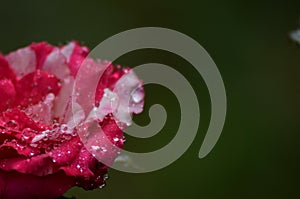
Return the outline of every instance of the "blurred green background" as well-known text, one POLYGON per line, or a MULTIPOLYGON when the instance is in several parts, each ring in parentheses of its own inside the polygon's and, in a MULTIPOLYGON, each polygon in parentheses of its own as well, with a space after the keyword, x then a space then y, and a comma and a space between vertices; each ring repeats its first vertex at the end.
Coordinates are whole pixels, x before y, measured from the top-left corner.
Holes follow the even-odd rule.
MULTIPOLYGON (((116 63, 133 66, 149 62, 160 62, 176 68, 189 79, 199 98, 201 109, 200 129, 196 138, 186 153, 174 163, 161 170, 143 174, 131 174, 110 170, 108 184, 103 190, 85 191, 79 188, 74 188, 65 195, 80 198, 221 198, 300 198, 299 188, 300 148, 299 121, 300 81, 299 77, 300 47, 289 40, 289 32, 299 27, 300 1, 253 1, 247 2, 235 0, 227 1, 146 1, 74 1, 2 1, 0 8, 1 25, 0 36, 0 51, 6 53, 35 41, 47 41, 55 45, 62 44, 74 39, 91 48, 110 36, 128 29, 146 26, 156 26, 174 29, 188 35, 200 43, 209 53, 219 68, 225 84, 228 100, 228 110, 226 122, 221 138, 211 153, 205 159, 198 159, 198 153, 209 123, 210 113, 209 96, 205 84, 188 63, 174 54, 155 50, 143 50, 129 53, 121 57, 116 63)), ((168 113, 168 122, 160 134, 146 140, 127 137, 126 149, 134 151, 150 151, 160 148, 170 141, 175 134, 178 127, 179 105, 174 95, 163 86, 149 85, 145 88, 147 93, 145 113, 135 118, 138 123, 145 124, 149 121, 147 110, 154 103, 160 103, 166 106, 168 113)))

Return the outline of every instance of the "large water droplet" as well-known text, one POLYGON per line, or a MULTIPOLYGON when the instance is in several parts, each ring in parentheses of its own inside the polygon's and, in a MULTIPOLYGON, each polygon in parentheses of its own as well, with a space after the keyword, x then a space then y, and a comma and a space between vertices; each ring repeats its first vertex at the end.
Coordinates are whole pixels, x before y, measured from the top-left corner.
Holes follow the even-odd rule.
POLYGON ((144 92, 142 87, 138 87, 138 88, 134 90, 131 96, 131 97, 133 101, 133 102, 137 103, 141 102, 144 98, 144 92))
POLYGON ((102 182, 104 183, 100 185, 99 188, 101 189, 105 187, 106 186, 106 182, 102 182))
POLYGON ((65 133, 66 132, 67 132, 69 128, 68 127, 66 124, 62 124, 60 130, 65 133))
POLYGON ((22 138, 25 140, 27 140, 33 137, 34 137, 36 132, 30 128, 24 128, 22 131, 22 138))

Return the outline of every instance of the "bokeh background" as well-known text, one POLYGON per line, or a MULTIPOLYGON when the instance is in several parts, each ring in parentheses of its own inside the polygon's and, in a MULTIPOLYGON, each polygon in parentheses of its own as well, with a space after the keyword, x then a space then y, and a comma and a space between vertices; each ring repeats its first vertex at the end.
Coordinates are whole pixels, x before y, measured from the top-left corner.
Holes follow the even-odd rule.
MULTIPOLYGON (((175 55, 167 52, 155 50, 142 50, 129 53, 115 61, 119 64, 133 66, 149 62, 159 62, 175 68, 187 78, 197 93, 201 108, 201 116, 200 127, 196 138, 186 153, 174 163, 161 170, 143 174, 131 174, 110 170, 108 184, 102 190, 86 191, 79 188, 73 188, 65 195, 79 198, 146 198, 269 198, 300 198, 299 186, 300 138, 299 132, 300 72, 300 47, 289 39, 289 33, 299 27, 300 9, 300 1, 252 1, 246 2, 237 0, 221 1, 160 1, 156 0, 146 1, 69 1, 1 1, 0 10, 0 51, 6 53, 36 41, 47 41, 55 45, 63 44, 74 39, 91 48, 110 36, 128 29, 147 26, 156 26, 174 29, 188 35, 200 43, 209 53, 219 68, 225 84, 228 100, 228 112, 225 126, 219 141, 211 153, 203 159, 198 159, 198 152, 208 127, 210 115, 210 102, 206 86, 201 77, 187 62, 175 55)), ((145 87, 147 92, 145 113, 134 118, 137 123, 144 125, 149 122, 147 111, 152 104, 157 103, 164 105, 168 113, 168 120, 162 131, 157 135, 149 139, 138 139, 127 136, 126 149, 134 151, 150 151, 162 147, 171 140, 176 133, 179 121, 179 106, 175 96, 166 88, 156 85, 149 85, 145 87)))

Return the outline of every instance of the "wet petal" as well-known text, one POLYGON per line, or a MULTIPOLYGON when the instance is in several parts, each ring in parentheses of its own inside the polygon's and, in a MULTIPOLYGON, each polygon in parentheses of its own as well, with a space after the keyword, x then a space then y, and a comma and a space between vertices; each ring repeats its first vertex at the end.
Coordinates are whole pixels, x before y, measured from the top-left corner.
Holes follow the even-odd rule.
POLYGON ((6 56, 6 58, 8 62, 14 71, 18 78, 21 78, 26 75, 33 72, 36 68, 36 57, 35 53, 30 47, 26 47, 18 50, 14 52, 10 53, 6 56))
POLYGON ((0 111, 3 111, 15 104, 15 100, 16 94, 15 87, 11 80, 6 79, 2 79, 1 81, 0 79, 0 91, 1 95, 0 106, 0 111))
POLYGON ((60 89, 60 87, 59 80, 53 75, 43 71, 38 70, 33 73, 31 73, 22 78, 21 80, 17 82, 16 86, 16 90, 18 95, 17 98, 19 101, 20 105, 25 106, 35 104, 43 100, 47 95, 47 94, 52 93, 55 95, 57 95, 60 89))
POLYGON ((9 79, 13 81, 15 81, 16 77, 13 71, 10 67, 9 64, 5 58, 6 57, 3 57, 0 53, 0 79, 9 79))
POLYGON ((53 49, 54 47, 45 42, 41 42, 39 43, 34 43, 30 45, 30 48, 35 52, 36 58, 36 69, 41 69, 48 55, 53 49))

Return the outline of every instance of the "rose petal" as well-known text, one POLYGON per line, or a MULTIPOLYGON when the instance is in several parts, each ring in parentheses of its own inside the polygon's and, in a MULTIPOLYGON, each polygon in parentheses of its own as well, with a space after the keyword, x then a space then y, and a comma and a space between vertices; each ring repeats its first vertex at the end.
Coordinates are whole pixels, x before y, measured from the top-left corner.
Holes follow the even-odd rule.
POLYGON ((19 104, 26 107, 27 106, 31 104, 35 104, 43 100, 47 95, 47 94, 52 93, 55 95, 57 95, 60 89, 60 87, 58 79, 54 76, 48 73, 43 71, 38 70, 33 73, 31 73, 22 78, 21 80, 17 82, 16 86, 16 90, 18 95, 16 100, 19 100, 19 104))
POLYGON ((115 67, 111 64, 104 62, 103 66, 102 67, 109 65, 106 69, 102 75, 98 84, 95 96, 95 100, 96 106, 98 106, 100 101, 102 98, 104 91, 105 88, 110 88, 108 89, 113 90, 117 81, 123 76, 128 69, 120 70, 120 68, 116 67, 115 67))
POLYGON ((28 107, 27 108, 25 111, 26 114, 32 119, 36 122, 43 123, 47 125, 51 125, 52 123, 53 116, 52 113, 53 104, 55 97, 53 93, 51 93, 47 95, 44 101, 32 106, 28 107))
POLYGON ((44 155, 38 155, 31 158, 14 158, 4 159, 0 160, 0 164, 5 166, 6 167, 1 166, 1 169, 8 171, 18 171, 19 173, 36 175, 37 176, 43 176, 51 174, 53 174, 53 164, 51 158, 46 154, 42 154, 44 155))
POLYGON ((47 127, 46 125, 39 123, 36 122, 27 116, 24 112, 19 109, 15 108, 16 109, 7 110, 7 111, 3 113, 3 120, 7 121, 6 122, 6 123, 11 122, 13 122, 14 126, 16 126, 16 128, 22 131, 23 129, 28 128, 37 131, 45 130, 47 127))
POLYGON ((115 87, 113 91, 119 96, 119 104, 118 108, 114 114, 118 121, 124 123, 128 126, 132 124, 132 119, 131 115, 134 111, 134 113, 139 113, 141 112, 143 108, 144 96, 144 92, 142 88, 142 82, 140 81, 132 70, 130 70, 130 71, 121 77, 116 83, 115 87))
POLYGON ((64 55, 62 54, 58 48, 54 48, 50 54, 47 57, 43 65, 42 69, 54 75, 58 78, 63 82, 66 77, 67 79, 70 74, 70 70, 67 64, 66 63, 66 59, 64 55))
POLYGON ((112 164, 118 153, 123 146, 123 140, 122 142, 123 133, 116 123, 115 120, 109 117, 106 117, 103 122, 100 123, 100 127, 96 122, 92 122, 86 123, 84 127, 78 129, 78 133, 86 147, 94 156, 103 161, 109 166, 112 164), (115 141, 116 137, 118 139, 115 141))
POLYGON ((43 176, 44 177, 30 175, 26 174, 22 174, 17 172, 9 172, 0 170, 0 198, 5 199, 15 199, 19 198, 28 199, 37 198, 52 199, 60 197, 65 192, 75 184, 75 181, 73 177, 67 177, 63 171, 51 175, 43 176))
POLYGON ((15 100, 16 94, 15 87, 11 80, 6 79, 2 79, 1 81, 0 79, 0 91, 1 95, 0 106, 0 111, 3 111, 15 104, 15 100))
POLYGON ((7 55, 6 58, 8 62, 13 69, 18 78, 21 78, 26 75, 34 71, 36 67, 36 57, 35 53, 30 47, 26 47, 18 50, 7 55))
POLYGON ((89 52, 88 48, 84 46, 80 46, 75 40, 68 45, 63 48, 62 47, 62 51, 65 55, 67 59, 69 66, 70 66, 71 74, 75 77, 79 68, 81 64, 84 60, 88 54, 89 52), (72 51, 72 53, 69 52, 72 51))
POLYGON ((15 80, 16 78, 16 77, 13 71, 9 66, 9 64, 5 58, 0 53, 0 79, 8 79, 15 80))
POLYGON ((54 47, 45 42, 41 42, 39 43, 34 43, 30 45, 30 48, 35 52, 36 56, 36 69, 41 69, 48 55, 53 49, 54 47))

